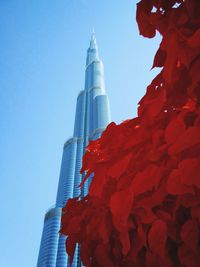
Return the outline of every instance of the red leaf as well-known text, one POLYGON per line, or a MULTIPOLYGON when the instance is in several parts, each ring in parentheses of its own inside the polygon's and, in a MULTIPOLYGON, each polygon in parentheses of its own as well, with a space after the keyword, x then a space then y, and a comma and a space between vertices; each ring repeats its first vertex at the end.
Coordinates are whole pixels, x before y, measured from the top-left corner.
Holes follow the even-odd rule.
POLYGON ((137 20, 139 28, 140 35, 143 35, 144 37, 153 38, 155 36, 156 32, 155 27, 151 24, 150 19, 148 15, 146 13, 142 12, 141 13, 137 12, 137 20))
POLYGON ((182 135, 180 135, 180 136, 176 143, 171 146, 168 151, 170 155, 173 155, 182 152, 182 151, 200 143, 200 127, 194 126, 195 127, 190 127, 184 131, 182 135))
POLYGON ((153 118, 158 115, 162 108, 163 108, 165 101, 165 91, 163 89, 159 89, 158 92, 157 97, 153 100, 149 102, 149 105, 148 114, 150 118, 153 118))
POLYGON ((179 170, 173 170, 170 175, 167 182, 167 191, 169 194, 180 195, 188 193, 194 193, 194 189, 182 183, 181 174, 179 170))
POLYGON ((155 67, 163 67, 164 65, 164 63, 166 59, 166 51, 165 51, 160 48, 159 48, 154 58, 154 60, 153 64, 152 69, 155 67))
POLYGON ((108 246, 101 244, 100 244, 96 247, 95 252, 95 258, 96 264, 92 266, 101 266, 111 267, 115 267, 114 263, 113 263, 111 258, 110 255, 108 248, 108 246), (97 264, 98 261, 98 265, 97 264))
POLYGON ((67 252, 70 257, 70 266, 72 266, 73 259, 76 246, 76 240, 72 237, 69 236, 66 240, 66 250, 67 252))
POLYGON ((104 216, 100 216, 102 217, 99 225, 99 229, 98 230, 100 235, 102 239, 102 243, 105 244, 107 244, 109 241, 110 236, 112 229, 111 217, 110 214, 106 213, 105 214, 104 216))
MULTIPOLYGON (((66 234, 67 235, 68 233, 72 234, 79 233, 80 229, 81 219, 81 217, 75 216, 76 217, 72 217, 70 221, 70 224, 66 224, 68 223, 64 220, 62 220, 63 225, 62 228, 62 232, 66 234)), ((63 218, 65 218, 64 216, 63 218)))
POLYGON ((171 120, 167 127, 165 131, 165 138, 167 143, 170 144, 175 142, 184 131, 185 129, 185 125, 182 116, 180 116, 171 120))
POLYGON ((199 224, 200 224, 200 205, 198 206, 196 206, 191 208, 191 212, 192 218, 197 219, 199 224))
POLYGON ((110 200, 110 204, 109 204, 112 214, 117 217, 114 217, 114 224, 115 222, 119 231, 122 228, 127 227, 128 217, 130 213, 132 207, 133 199, 133 195, 130 189, 126 189, 128 190, 119 191, 115 192, 112 196, 110 200), (116 222, 115 218, 119 218, 119 219, 116 224, 116 222))
POLYGON ((157 130, 157 131, 152 133, 152 140, 155 147, 162 145, 164 141, 163 136, 164 138, 164 131, 162 130, 157 130))
POLYGON ((200 78, 199 76, 200 62, 200 56, 199 58, 195 60, 191 66, 190 71, 190 76, 192 79, 193 86, 197 86, 195 85, 199 82, 200 78))
POLYGON ((181 182, 186 185, 190 185, 188 186, 194 185, 200 188, 200 160, 194 159, 187 159, 180 162, 179 167, 181 175, 181 182))
POLYGON ((163 88, 155 89, 154 86, 152 85, 153 87, 149 86, 147 89, 147 93, 145 97, 145 98, 142 99, 141 104, 143 101, 143 105, 144 111, 146 114, 146 119, 148 119, 149 118, 151 120, 155 119, 155 118, 159 113, 162 109, 164 105, 166 99, 165 98, 165 90, 164 92, 163 88))
POLYGON ((89 190, 89 194, 92 196, 100 196, 102 192, 104 186, 106 182, 106 173, 107 169, 103 166, 100 166, 96 168, 95 172, 90 185, 89 190))
POLYGON ((146 246, 146 234, 143 229, 141 224, 138 224, 137 230, 135 232, 134 230, 133 238, 131 240, 131 244, 130 257, 133 259, 137 258, 136 257, 136 256, 143 246, 146 246))
POLYGON ((90 252, 91 253, 90 249, 88 245, 88 243, 85 239, 84 242, 81 243, 80 250, 80 254, 82 262, 84 266, 90 266, 90 258, 91 260, 90 254, 91 256, 90 252))
POLYGON ((157 217, 163 221, 168 222, 172 222, 172 216, 167 212, 160 210, 156 211, 156 213, 157 217))
POLYGON ((149 245, 150 249, 152 250, 153 254, 162 255, 162 257, 165 253, 165 249, 167 237, 167 229, 166 225, 163 221, 159 220, 157 220, 153 223, 148 235, 149 245))
POLYGON ((126 231, 120 232, 119 235, 120 241, 122 245, 122 253, 125 257, 127 255, 130 249, 130 244, 129 233, 126 229, 126 231))
POLYGON ((179 258, 182 265, 182 266, 191 267, 199 267, 200 258, 199 255, 197 255, 192 251, 184 244, 179 248, 178 253, 179 258))
POLYGON ((136 215, 139 217, 140 221, 144 224, 149 224, 153 222, 154 220, 155 222, 156 217, 154 213, 153 213, 151 208, 139 208, 135 210, 136 215))
POLYGON ((180 204, 186 207, 186 208, 190 207, 194 207, 198 205, 200 205, 200 195, 198 194, 199 195, 195 194, 191 195, 192 194, 185 194, 185 195, 179 198, 179 200, 180 204))
POLYGON ((174 76, 174 69, 176 68, 177 64, 178 53, 180 48, 179 49, 178 42, 178 38, 176 32, 172 32, 171 30, 168 35, 166 40, 165 41, 166 48, 167 54, 165 62, 163 72, 164 70, 163 75, 164 79, 170 84, 171 83, 174 76))
POLYGON ((196 253, 197 251, 199 239, 199 227, 196 221, 191 219, 192 220, 188 220, 182 227, 181 230, 181 238, 184 243, 188 248, 196 253))
POLYGON ((188 40, 188 44, 192 47, 196 47, 200 46, 200 29, 198 29, 188 40))
POLYGON ((157 188, 159 182, 161 177, 160 176, 160 168, 155 165, 151 164, 150 166, 150 164, 143 170, 145 171, 138 172, 134 178, 131 186, 133 191, 135 195, 136 196, 150 190, 157 188))
POLYGON ((156 32, 155 28, 152 24, 150 20, 150 12, 153 6, 152 1, 148 0, 141 0, 137 5, 136 19, 137 21, 140 33, 142 35, 145 37, 149 37, 150 38, 154 37, 156 32))
POLYGON ((107 175, 112 177, 116 179, 117 178, 121 176, 127 169, 129 163, 132 156, 132 153, 128 153, 127 155, 123 156, 122 155, 119 159, 115 159, 114 164, 110 163, 111 166, 108 169, 108 173, 107 175))
POLYGON ((141 144, 144 142, 147 137, 149 137, 147 133, 140 128, 138 127, 139 128, 135 128, 133 134, 134 134, 134 138, 128 138, 125 143, 124 145, 124 149, 128 149, 141 144))

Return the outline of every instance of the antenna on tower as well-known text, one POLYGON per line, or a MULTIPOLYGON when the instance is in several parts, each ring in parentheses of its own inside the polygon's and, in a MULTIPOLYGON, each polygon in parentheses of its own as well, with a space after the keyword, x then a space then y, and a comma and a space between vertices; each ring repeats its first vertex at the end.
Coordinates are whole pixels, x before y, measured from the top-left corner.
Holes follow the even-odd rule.
POLYGON ((95 40, 96 39, 95 36, 95 31, 93 27, 92 32, 92 38, 90 39, 95 40))

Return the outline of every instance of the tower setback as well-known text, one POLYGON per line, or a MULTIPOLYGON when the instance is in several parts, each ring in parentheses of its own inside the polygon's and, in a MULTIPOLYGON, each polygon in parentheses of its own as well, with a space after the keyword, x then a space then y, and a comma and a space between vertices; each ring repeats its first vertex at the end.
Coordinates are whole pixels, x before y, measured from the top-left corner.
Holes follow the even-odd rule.
MULTIPOLYGON (((99 138, 106 127, 110 122, 110 111, 108 98, 105 91, 104 71, 103 64, 99 57, 96 39, 94 33, 93 33, 91 38, 90 45, 87 51, 85 78, 85 87, 79 94, 77 98, 75 121, 73 137, 66 141, 63 148, 63 153, 59 181, 56 202, 55 206, 49 209, 45 215, 44 224, 40 247, 37 265, 37 267, 69 267, 69 261, 68 256, 66 253, 65 245, 66 237, 59 234, 62 212, 62 208, 66 203, 69 198, 87 195, 90 179, 86 181, 82 189, 81 190, 78 186, 85 176, 80 173, 82 162, 82 158, 89 141, 99 138)), ((81 266, 79 254, 79 248, 77 245, 75 252, 74 258, 72 266, 77 267, 81 266)))

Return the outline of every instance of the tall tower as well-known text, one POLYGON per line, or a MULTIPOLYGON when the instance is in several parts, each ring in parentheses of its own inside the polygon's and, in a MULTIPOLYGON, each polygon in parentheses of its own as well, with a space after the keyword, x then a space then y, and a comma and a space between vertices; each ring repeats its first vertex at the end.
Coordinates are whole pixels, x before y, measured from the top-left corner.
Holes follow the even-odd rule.
MULTIPOLYGON (((80 91, 77 100, 75 121, 73 137, 67 140, 64 145, 57 195, 55 206, 49 209, 45 215, 43 231, 41 241, 37 267, 65 267, 69 266, 69 260, 66 253, 65 244, 66 237, 58 234, 60 227, 62 208, 66 203, 69 198, 76 197, 80 195, 84 196, 88 194, 89 181, 88 179, 81 190, 78 186, 85 176, 80 173, 82 158, 89 141, 97 139, 99 137, 110 121, 110 111, 108 98, 105 91, 104 72, 103 64, 99 57, 97 44, 94 32, 91 38, 90 45, 87 51, 85 78, 85 85, 84 90, 80 91)), ((75 252, 74 258, 72 266, 77 267, 81 266, 79 254, 79 248, 77 245, 75 252)))

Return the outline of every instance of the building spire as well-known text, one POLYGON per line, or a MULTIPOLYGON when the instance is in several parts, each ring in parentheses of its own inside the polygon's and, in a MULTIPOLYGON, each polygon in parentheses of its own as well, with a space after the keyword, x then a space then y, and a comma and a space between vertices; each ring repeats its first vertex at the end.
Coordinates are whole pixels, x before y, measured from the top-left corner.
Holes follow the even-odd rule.
POLYGON ((94 30, 93 28, 92 33, 90 43, 87 53, 87 57, 86 64, 87 65, 94 61, 99 60, 98 52, 98 48, 96 39, 94 30))
POLYGON ((93 27, 92 34, 90 42, 90 49, 97 49, 97 44, 95 34, 94 28, 93 27))

